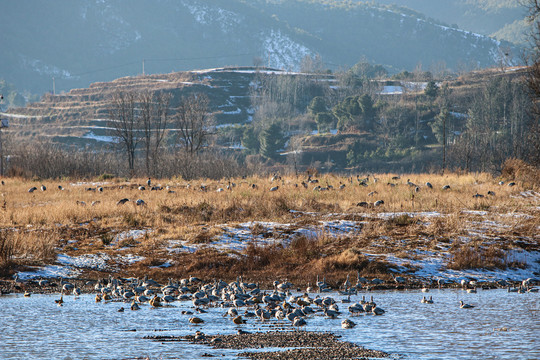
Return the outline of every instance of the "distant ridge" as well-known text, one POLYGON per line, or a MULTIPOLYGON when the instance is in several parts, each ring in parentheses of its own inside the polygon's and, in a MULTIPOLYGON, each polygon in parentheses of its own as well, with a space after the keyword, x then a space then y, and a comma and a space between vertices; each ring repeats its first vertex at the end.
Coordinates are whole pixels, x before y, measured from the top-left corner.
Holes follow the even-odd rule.
POLYGON ((61 0, 50 2, 30 0, 4 2, 0 16, 0 32, 2 36, 0 77, 15 85, 17 89, 40 93, 53 90, 53 77, 56 92, 87 86, 95 81, 109 81, 121 77, 147 73, 167 73, 199 68, 217 68, 227 65, 244 66, 253 64, 255 60, 273 69, 298 70, 304 57, 320 54, 325 67, 335 70, 352 65, 363 59, 386 66, 392 72, 411 70, 421 64, 424 71, 434 66, 446 66, 456 71, 496 66, 503 61, 509 66, 519 63, 520 49, 507 42, 451 27, 411 10, 371 3, 303 1, 227 0, 163 0, 152 2, 151 10, 146 0, 80 2, 61 0))

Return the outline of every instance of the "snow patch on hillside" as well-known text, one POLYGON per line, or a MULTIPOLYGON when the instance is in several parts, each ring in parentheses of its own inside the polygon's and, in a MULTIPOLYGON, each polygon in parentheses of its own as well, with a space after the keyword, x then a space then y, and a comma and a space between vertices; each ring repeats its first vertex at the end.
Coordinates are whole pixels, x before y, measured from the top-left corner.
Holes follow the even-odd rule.
POLYGON ((263 53, 267 54, 268 66, 276 68, 287 69, 298 69, 301 61, 306 55, 312 55, 312 52, 305 46, 294 41, 286 35, 282 33, 280 29, 275 30, 273 29, 268 33, 263 35, 263 53))
MULTIPOLYGON (((128 47, 142 38, 140 32, 131 24, 126 21, 113 7, 110 2, 97 2, 95 7, 88 8, 95 11, 99 21, 99 30, 101 30, 102 36, 102 40, 99 46, 100 50, 104 53, 113 54, 128 47)), ((87 18, 88 7, 82 13, 83 20, 87 18)))
POLYGON ((94 132, 90 131, 81 138, 86 139, 90 139, 95 140, 100 142, 117 143, 119 142, 118 138, 111 136, 102 136, 94 134, 94 132))
POLYGON ((23 55, 20 55, 21 63, 35 72, 41 75, 54 76, 60 78, 66 79, 67 78, 71 78, 71 73, 67 70, 59 68, 53 65, 49 65, 38 59, 34 59, 27 57, 23 55))
POLYGON ((229 32, 233 27, 241 23, 242 17, 231 11, 218 7, 212 7, 200 4, 194 4, 183 1, 182 5, 187 8, 197 22, 204 25, 214 24, 218 24, 222 32, 225 33, 229 32))

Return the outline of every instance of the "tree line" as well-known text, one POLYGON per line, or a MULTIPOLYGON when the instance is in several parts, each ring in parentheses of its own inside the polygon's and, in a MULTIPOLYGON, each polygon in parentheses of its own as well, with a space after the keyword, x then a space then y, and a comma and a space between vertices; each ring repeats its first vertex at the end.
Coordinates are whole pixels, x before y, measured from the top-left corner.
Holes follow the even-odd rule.
POLYGON ((181 98, 177 107, 171 109, 171 94, 162 92, 151 92, 147 91, 137 92, 119 92, 113 93, 109 125, 113 137, 118 140, 117 144, 125 153, 128 171, 133 174, 136 168, 135 163, 139 152, 143 153, 145 173, 149 176, 157 176, 163 161, 165 153, 174 154, 178 157, 185 157, 194 158, 208 143, 214 131, 213 115, 210 111, 208 96, 202 93, 197 93, 181 98))

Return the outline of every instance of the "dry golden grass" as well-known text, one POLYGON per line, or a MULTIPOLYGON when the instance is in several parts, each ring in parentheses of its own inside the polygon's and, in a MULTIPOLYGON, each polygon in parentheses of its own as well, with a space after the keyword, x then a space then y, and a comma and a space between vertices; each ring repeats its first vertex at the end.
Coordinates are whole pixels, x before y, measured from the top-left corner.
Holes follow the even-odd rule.
POLYGON ((505 269, 509 267, 524 267, 523 263, 509 259, 504 250, 496 246, 492 245, 485 247, 482 246, 477 243, 470 243, 466 244, 458 244, 452 251, 452 257, 447 265, 448 269, 459 270, 476 269, 480 268, 493 270, 496 269, 505 269))
MULTIPOLYGON (((462 174, 410 174, 393 181, 394 174, 381 174, 369 177, 368 186, 359 186, 356 176, 349 178, 328 174, 317 177, 320 186, 332 185, 333 190, 319 192, 312 189, 318 184, 309 184, 306 189, 301 183, 307 177, 287 177, 273 182, 268 178, 256 177, 215 181, 204 179, 187 182, 181 179, 152 180, 168 188, 161 191, 138 190, 138 185, 146 185, 146 179, 109 179, 104 182, 30 181, 19 178, 5 178, 5 185, 0 187, 3 201, 0 211, 0 226, 4 237, 0 237, 0 260, 5 267, 32 262, 46 263, 54 260, 56 246, 73 255, 100 252, 113 253, 126 246, 134 253, 146 256, 147 260, 128 267, 125 271, 132 273, 149 271, 148 266, 162 263, 171 256, 166 249, 169 240, 183 240, 196 245, 207 245, 223 232, 218 225, 252 221, 270 221, 292 224, 293 228, 318 225, 320 220, 334 218, 362 221, 361 230, 356 236, 339 238, 320 230, 314 238, 295 238, 289 247, 274 246, 262 247, 252 244, 240 256, 219 252, 210 248, 201 248, 193 254, 174 254, 175 267, 150 270, 163 277, 194 272, 223 277, 244 272, 270 278, 272 274, 307 279, 319 272, 342 275, 354 271, 375 274, 386 273, 389 265, 382 261, 364 258, 362 252, 375 249, 380 253, 397 253, 414 258, 409 252, 418 248, 443 251, 457 236, 466 236, 471 222, 485 219, 462 210, 486 210, 495 221, 506 226, 497 230, 497 235, 511 243, 521 235, 531 240, 519 246, 538 247, 539 197, 524 197, 520 195, 526 184, 518 182, 515 187, 499 186, 498 181, 487 174, 462 174), (142 237, 125 239, 115 244, 112 239, 120 232, 135 229, 152 230, 142 237), (382 207, 358 207, 358 202, 365 201, 372 205, 377 200, 384 200, 382 207), (382 217, 376 216, 394 212, 416 212, 414 217, 404 214, 382 217), (418 212, 436 212, 445 216, 424 216, 418 212), (217 192, 218 188, 226 189, 229 182, 237 184, 229 190, 217 192), (132 200, 123 205, 116 205, 122 197, 132 200), (144 199, 146 206, 135 206, 136 199, 144 199), (407 179, 419 186, 420 192, 407 184, 407 179), (280 190, 270 193, 269 188, 277 185, 280 190), (103 192, 86 190, 103 186, 103 192), (76 246, 67 244, 67 240, 77 240, 76 246), (32 193, 27 192, 33 185, 39 189, 32 193), (473 198, 476 193, 483 194, 484 198, 473 198), (47 187, 46 191, 39 190, 42 183, 47 187), (488 196, 487 191, 494 191, 496 196, 488 196), (450 190, 441 190, 448 183, 450 190), (429 181, 433 190, 424 184, 429 181), (520 215, 507 217, 507 213, 520 215)), ((470 250, 454 250, 454 266, 462 267, 460 258, 470 258, 470 250)), ((251 228, 252 235, 266 237, 267 229, 256 222, 251 228)), ((284 234, 267 234, 273 237, 289 236, 284 234)))

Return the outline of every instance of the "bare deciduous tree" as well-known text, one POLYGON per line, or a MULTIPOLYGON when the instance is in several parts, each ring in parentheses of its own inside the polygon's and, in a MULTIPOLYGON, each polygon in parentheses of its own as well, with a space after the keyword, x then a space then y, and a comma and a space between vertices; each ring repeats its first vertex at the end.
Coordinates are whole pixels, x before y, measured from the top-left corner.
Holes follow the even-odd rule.
POLYGON ((157 176, 158 163, 160 156, 162 143, 167 131, 167 126, 169 119, 169 112, 170 94, 161 92, 156 94, 152 92, 147 91, 139 94, 138 99, 140 106, 140 112, 142 129, 144 137, 145 155, 145 163, 147 175, 157 176))
POLYGON ((124 149, 128 158, 128 168, 131 173, 134 171, 135 153, 137 147, 140 140, 140 138, 136 135, 140 128, 140 117, 136 112, 136 94, 132 92, 117 92, 113 95, 112 104, 112 108, 110 111, 110 125, 114 137, 117 138, 119 143, 124 149))
POLYGON ((178 139, 179 144, 191 155, 195 154, 206 144, 213 132, 213 116, 209 111, 209 98, 204 94, 194 94, 182 99, 176 113, 175 118, 179 134, 178 139))
POLYGON ((531 25, 530 41, 531 49, 528 61, 529 65, 529 71, 527 80, 533 103, 533 108, 532 110, 533 116, 528 135, 528 141, 530 145, 530 151, 529 162, 540 167, 540 0, 520 0, 520 3, 526 7, 529 12, 528 19, 531 25))

